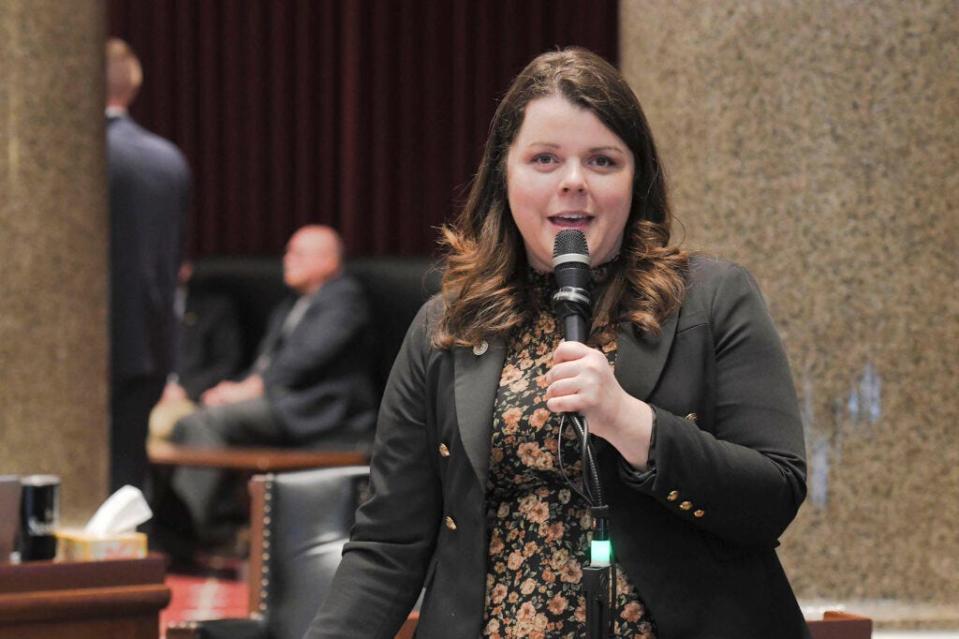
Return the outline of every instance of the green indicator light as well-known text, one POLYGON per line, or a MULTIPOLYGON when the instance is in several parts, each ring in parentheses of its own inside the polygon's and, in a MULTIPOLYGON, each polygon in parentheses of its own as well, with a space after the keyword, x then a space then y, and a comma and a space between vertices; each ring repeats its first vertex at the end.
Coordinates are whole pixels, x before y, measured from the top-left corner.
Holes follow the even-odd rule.
POLYGON ((590 566, 604 567, 610 565, 612 550, 610 540, 593 540, 591 543, 591 549, 590 566))

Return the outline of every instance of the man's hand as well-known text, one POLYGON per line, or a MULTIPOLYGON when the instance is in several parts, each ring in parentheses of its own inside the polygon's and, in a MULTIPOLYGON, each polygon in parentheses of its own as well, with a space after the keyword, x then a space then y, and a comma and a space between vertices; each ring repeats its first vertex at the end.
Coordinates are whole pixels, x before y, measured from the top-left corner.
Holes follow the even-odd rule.
POLYGON ((263 379, 258 375, 254 374, 238 382, 226 381, 221 382, 214 387, 204 392, 201 398, 202 403, 207 406, 214 406, 230 404, 260 397, 264 394, 263 379))
POLYGON ((161 403, 165 402, 180 401, 188 399, 187 391, 179 384, 171 381, 166 384, 160 400, 161 403))

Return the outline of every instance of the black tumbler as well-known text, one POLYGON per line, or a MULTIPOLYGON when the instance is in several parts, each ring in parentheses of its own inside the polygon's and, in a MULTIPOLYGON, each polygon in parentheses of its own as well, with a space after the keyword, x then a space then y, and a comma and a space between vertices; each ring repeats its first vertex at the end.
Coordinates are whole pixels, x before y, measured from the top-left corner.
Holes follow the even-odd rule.
POLYGON ((21 478, 21 505, 20 556, 21 561, 41 560, 50 560, 56 556, 57 544, 55 533, 59 517, 59 500, 60 478, 54 475, 30 475, 21 478))

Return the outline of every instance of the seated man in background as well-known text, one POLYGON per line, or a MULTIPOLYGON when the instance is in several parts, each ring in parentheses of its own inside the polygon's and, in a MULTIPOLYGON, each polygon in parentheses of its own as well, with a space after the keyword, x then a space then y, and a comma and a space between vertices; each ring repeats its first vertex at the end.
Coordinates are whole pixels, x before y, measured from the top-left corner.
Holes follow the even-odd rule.
MULTIPOLYGON (((200 409, 176 422, 170 439, 176 443, 202 447, 257 445, 293 447, 368 447, 371 440, 375 419, 375 395, 371 379, 368 347, 369 313, 361 286, 342 271, 343 248, 338 234, 330 227, 313 225, 301 228, 290 238, 283 261, 284 283, 297 294, 273 311, 256 359, 247 375, 239 381, 222 381, 202 394, 200 409)), ((212 507, 223 474, 218 470, 178 467, 171 478, 172 488, 190 512, 195 533, 203 540, 209 530, 212 507)))
POLYGON ((193 263, 185 260, 179 269, 174 308, 178 321, 176 338, 177 346, 175 372, 169 376, 161 398, 150 414, 150 437, 161 439, 168 438, 176 421, 195 411, 202 394, 222 380, 232 378, 239 370, 243 356, 242 336, 235 306, 228 295, 202 287, 198 288, 193 281, 193 263))

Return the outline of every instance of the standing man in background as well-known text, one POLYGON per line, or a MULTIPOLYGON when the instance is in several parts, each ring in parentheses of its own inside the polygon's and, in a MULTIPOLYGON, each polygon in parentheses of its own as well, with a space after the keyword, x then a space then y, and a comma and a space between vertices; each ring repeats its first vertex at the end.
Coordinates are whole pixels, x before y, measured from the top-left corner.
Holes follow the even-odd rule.
POLYGON ((110 305, 111 371, 110 486, 112 492, 127 483, 142 489, 146 476, 147 459, 145 445, 150 410, 162 394, 166 379, 174 364, 176 320, 174 310, 174 297, 181 254, 182 232, 188 205, 191 175, 182 153, 170 142, 142 128, 128 116, 127 109, 137 95, 142 82, 142 69, 136 56, 124 41, 110 38, 106 46, 106 102, 110 221, 110 305))

